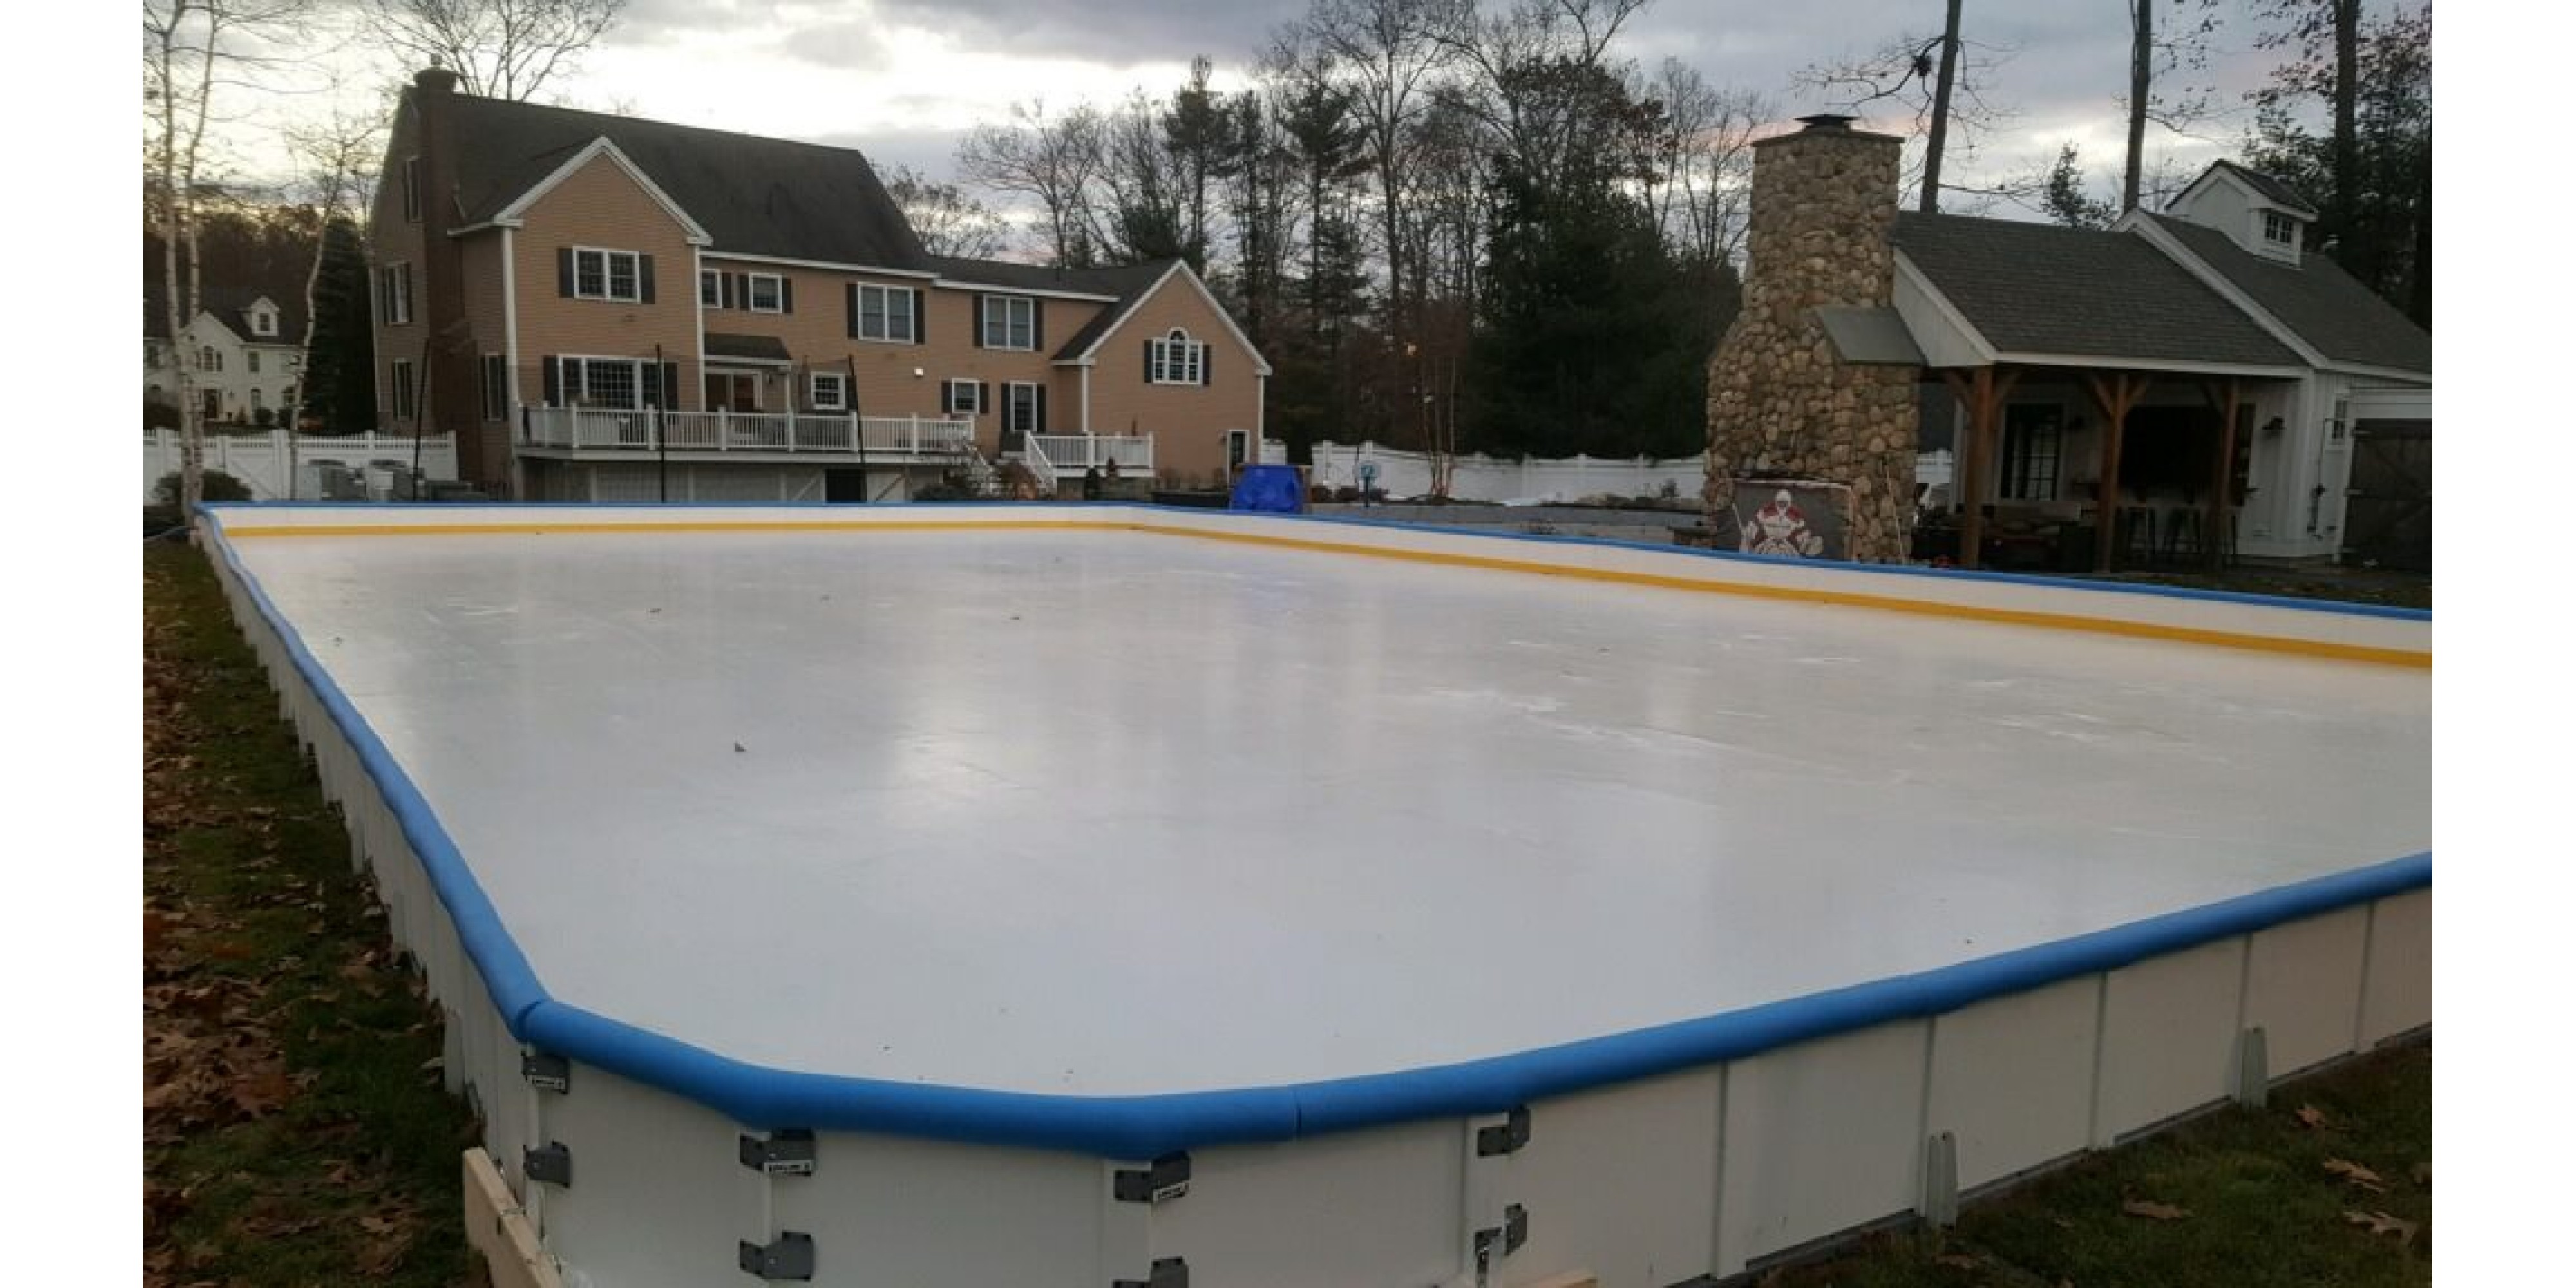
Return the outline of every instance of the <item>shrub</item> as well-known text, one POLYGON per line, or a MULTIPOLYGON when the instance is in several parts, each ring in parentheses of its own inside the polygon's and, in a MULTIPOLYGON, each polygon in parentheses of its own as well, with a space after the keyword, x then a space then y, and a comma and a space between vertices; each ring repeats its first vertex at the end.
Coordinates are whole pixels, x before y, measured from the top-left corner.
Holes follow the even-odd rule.
MULTIPOLYGON (((201 491, 203 500, 210 502, 249 501, 254 499, 250 488, 234 476, 220 470, 206 469, 201 471, 201 491)), ((167 507, 175 507, 179 504, 182 488, 182 480, 180 471, 172 471, 158 479, 153 494, 157 503, 167 507)))

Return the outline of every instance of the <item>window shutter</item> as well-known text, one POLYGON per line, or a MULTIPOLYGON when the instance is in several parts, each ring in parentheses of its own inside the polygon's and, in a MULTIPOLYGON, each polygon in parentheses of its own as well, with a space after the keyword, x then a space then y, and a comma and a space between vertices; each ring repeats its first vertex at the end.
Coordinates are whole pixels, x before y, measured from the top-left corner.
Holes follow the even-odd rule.
POLYGON ((735 296, 738 308, 748 310, 752 308, 752 296, 749 284, 750 273, 735 274, 736 282, 735 296))
POLYGON ((1199 346, 1200 369, 1198 382, 1203 388, 1212 384, 1212 361, 1213 345, 1203 344, 1199 346))
POLYGON ((1035 422, 1033 432, 1043 434, 1048 433, 1048 391, 1046 385, 1040 384, 1035 387, 1035 422))
POLYGON ((845 283, 845 297, 847 309, 847 334, 849 338, 858 338, 859 332, 860 307, 858 283, 845 283))
POLYGON ((1156 350, 1160 341, 1150 338, 1144 341, 1144 378, 1150 385, 1156 378, 1155 364, 1156 350))
POLYGON ((639 265, 638 273, 639 277, 640 302, 650 304, 656 301, 654 258, 651 254, 638 255, 639 265))
POLYGON ((679 383, 679 366, 676 362, 666 361, 661 366, 661 399, 660 406, 666 410, 676 409, 681 401, 679 383))
POLYGON ((780 302, 782 312, 790 314, 794 313, 793 288, 793 279, 783 274, 780 279, 780 302))
POLYGON ((1044 330, 1044 301, 1040 299, 1032 299, 1032 349, 1042 352, 1045 350, 1044 330))
POLYGON ((543 398, 549 406, 560 405, 562 401, 561 363, 557 357, 549 355, 542 359, 543 398))
POLYGON ((574 253, 571 247, 558 247, 559 297, 569 298, 575 296, 575 280, 574 253))
POLYGON ((926 317, 928 293, 915 287, 912 291, 913 301, 913 317, 914 343, 926 345, 927 341, 926 328, 926 317))
POLYGON ((973 316, 971 324, 974 332, 974 348, 987 348, 986 295, 980 292, 973 295, 973 316))
POLYGON ((716 274, 718 285, 719 308, 732 309, 736 307, 733 290, 733 275, 729 273, 720 272, 716 274))
POLYGON ((990 382, 978 382, 978 392, 976 405, 979 416, 991 408, 990 382))

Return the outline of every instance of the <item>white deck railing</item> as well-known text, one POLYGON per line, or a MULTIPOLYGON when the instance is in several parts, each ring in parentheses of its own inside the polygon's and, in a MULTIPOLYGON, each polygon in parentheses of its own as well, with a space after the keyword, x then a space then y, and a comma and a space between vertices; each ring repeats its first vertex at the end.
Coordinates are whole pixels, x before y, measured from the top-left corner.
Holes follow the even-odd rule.
POLYGON ((975 430, 970 420, 917 417, 859 417, 847 413, 626 410, 588 408, 524 407, 522 441, 527 446, 578 451, 635 451, 859 454, 864 453, 898 457, 956 457, 970 452, 975 430))
POLYGON ((1059 489, 1059 474, 1050 454, 1043 446, 1040 436, 1028 435, 1023 438, 1021 462, 1031 473, 1036 483, 1044 494, 1051 496, 1059 489))
POLYGON ((1079 475, 1096 466, 1104 470, 1114 462, 1123 474, 1150 473, 1154 467, 1154 437, 1150 435, 1030 435, 1025 439, 1029 455, 1034 455, 1041 451, 1059 473, 1079 475))

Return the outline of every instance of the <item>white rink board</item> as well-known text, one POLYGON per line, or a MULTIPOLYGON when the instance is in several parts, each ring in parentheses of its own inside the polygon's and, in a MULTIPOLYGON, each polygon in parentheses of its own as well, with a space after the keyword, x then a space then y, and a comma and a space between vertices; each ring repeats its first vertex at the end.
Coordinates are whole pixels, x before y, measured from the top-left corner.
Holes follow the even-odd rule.
MULTIPOLYGON (((216 548, 232 601, 449 1019, 449 1080, 480 1097, 490 1148, 570 1283, 681 1285, 733 1279, 736 1246, 811 1239, 818 1283, 1141 1283, 1183 1268, 1197 1284, 1524 1283, 1578 1269, 1625 1288, 1737 1273, 1917 1202, 1953 1138, 1958 1187, 1972 1189, 2190 1112, 2226 1093, 2246 1026, 2269 1026, 2275 1075, 2430 1023, 2429 859, 2355 872, 2412 845, 2333 857, 2285 840, 2369 841, 2348 796, 2268 796, 2279 837, 2253 805, 2154 812, 2146 796, 2386 739, 2381 796, 2423 790, 2430 688, 2420 670, 1197 540, 1177 531, 1418 550, 1788 585, 1887 585, 1954 605, 2076 612, 2429 656, 2429 623, 2036 586, 1675 557, 1667 552, 1101 507, 874 509, 866 520, 964 525, 952 532, 566 533, 612 520, 846 521, 848 510, 216 509, 216 526, 316 526, 216 548), (637 1059, 625 1038, 564 1022, 560 998, 635 1025, 621 998, 567 995, 558 932, 614 941, 684 864, 667 852, 581 850, 581 835, 642 836, 630 812, 704 829, 706 787, 623 736, 601 756, 635 780, 571 806, 541 867, 580 894, 550 912, 461 838, 500 774, 456 768, 520 744, 570 750, 563 723, 680 732, 718 703, 684 685, 548 686, 563 653, 603 659, 589 674, 690 674, 793 748, 942 729, 953 759, 896 760, 923 808, 893 836, 930 846, 939 806, 990 845, 995 814, 1034 871, 1122 873, 1122 883, 1052 882, 1014 924, 1042 926, 1059 903, 1105 921, 1091 960, 1051 965, 1112 974, 1128 952, 1186 964, 1207 1010, 1177 1035, 1125 1020, 1124 999, 1089 1013, 1134 1041, 1258 1041, 1258 1023, 1368 1009, 1389 989, 1429 1006, 1385 1056, 1450 1041, 1452 1018, 1571 1031, 1620 994, 1722 1010, 1720 1029, 1774 1034, 1669 1070, 1526 1091, 1527 1143, 1491 1156, 1478 1143, 1506 1102, 1443 1108, 1407 1072, 1372 1090, 1301 1089, 1294 1140, 1198 1131, 1189 1189, 1152 1205, 1112 1196, 1128 1157, 966 1142, 949 1100, 913 1106, 928 1140, 823 1121, 814 1176, 764 1176, 734 1159, 735 1132, 792 1125, 754 1107, 729 1114, 586 1062, 689 1081, 690 1058, 637 1059), (1286 888, 1263 879, 1284 854, 1332 888, 1280 905, 1314 925, 1245 947, 1171 922, 1286 888), (780 568, 931 599, 924 614, 867 613, 833 648, 779 646, 836 624, 781 610, 811 589, 780 568), (603 578, 555 579, 542 565, 605 544, 622 587, 732 615, 681 640, 600 601, 603 578), (1724 953, 1688 937, 1760 936, 1762 919, 1717 896, 1676 912, 1621 902, 1628 885, 1670 897, 1699 889, 1770 896, 1805 923, 1724 953), (1472 965, 1420 980, 1391 946, 1380 979, 1331 960, 1400 920, 1403 934, 1472 965), (399 553, 535 546, 505 579, 420 595, 444 574, 399 553), (469 751, 435 700, 498 674, 511 695, 469 751), (536 1025, 582 1045, 564 1093, 530 1086, 516 1065, 536 1025), (383 539, 330 533, 374 524, 527 522, 548 532, 383 539), (755 701, 784 657, 812 700, 802 715, 755 701), (532 1180, 522 1151, 549 1142, 569 1151, 570 1186, 532 1180), (1155 531, 972 531, 1001 515, 1155 531), (1036 698, 1028 748, 989 733, 1017 698, 1036 698), (1205 851, 1202 791, 1249 821, 1205 851), (1931 963, 1923 992, 1865 972, 1912 953, 1931 963), (1231 1006, 1214 988, 1265 979, 1225 970, 1259 953, 1271 987, 1231 1006), (1992 902, 2042 923, 2016 936, 1971 919, 1992 902), (1684 938, 1631 952, 1614 913, 1684 938), (986 624, 905 645, 894 621, 986 624), (1353 795, 1359 770, 1409 773, 1402 790, 1353 795), (691 553, 731 544, 767 552, 748 570, 691 553), (1804 849, 1761 816, 1811 810, 1804 849), (324 635, 288 604, 297 596, 344 616, 324 635), (2017 794, 1977 772, 2002 765, 2042 775, 2017 794), (1346 799, 1381 826, 1318 827, 1346 799), (1368 701, 1315 698, 1358 669, 1368 701), (343 670, 366 621, 380 661, 343 670), (1860 1003, 1797 989, 1838 975, 1860 1003), (1474 979, 1520 992, 1481 1011, 1474 979), (465 862, 499 907, 453 885, 465 862), (1399 860, 1458 880, 1405 883, 1399 860), (1624 826, 1601 801, 1654 805, 1624 826), (1108 626, 1054 617, 1118 605, 1108 626), (1944 946, 1935 926, 1999 937, 1944 946), (1477 789, 1447 759, 1506 780, 1477 789), (2120 826, 2086 838, 2081 810, 2120 826), (1257 759, 1291 790, 1239 772, 1257 759), (1911 920, 1871 901, 1914 898, 1911 920)), ((877 992, 994 988, 993 974, 925 974, 843 929, 835 955, 759 932, 805 910, 785 899, 694 945, 762 948, 635 967, 662 982, 722 966, 744 1012, 801 1035, 815 1007, 871 1025, 877 992), (849 970, 838 992, 783 993, 752 959, 849 970)), ((779 774, 759 803, 810 829, 830 827, 809 799, 855 789, 821 774, 779 774)), ((1558 1070, 1605 1044, 1532 1052, 1496 1041, 1491 1065, 1558 1070)), ((1492 1075, 1428 1072, 1442 1095, 1494 1100, 1492 1075)), ((521 781, 557 791, 594 780, 521 757, 521 781)), ((840 854, 886 849, 875 817, 840 854)), ((1165 1063, 1221 1087, 1222 1061, 1165 1063)), ((952 865, 1002 865, 970 844, 947 847, 952 865)), ((830 891, 917 896, 937 881, 830 891)), ((1228 1090, 1258 1120, 1272 1100, 1228 1090)))

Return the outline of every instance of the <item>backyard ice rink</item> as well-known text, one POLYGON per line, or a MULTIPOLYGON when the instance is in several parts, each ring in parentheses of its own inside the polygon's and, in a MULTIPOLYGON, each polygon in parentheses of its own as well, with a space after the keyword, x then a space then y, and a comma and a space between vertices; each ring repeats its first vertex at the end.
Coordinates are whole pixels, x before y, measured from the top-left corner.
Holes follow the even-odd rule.
POLYGON ((240 540, 238 558, 425 796, 549 995, 753 1066, 955 1087, 1097 1096, 1276 1086, 1504 1056, 1952 965, 2425 851, 2431 845, 2430 671, 1979 622, 1114 531, 531 533, 240 540))

